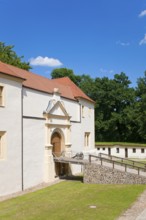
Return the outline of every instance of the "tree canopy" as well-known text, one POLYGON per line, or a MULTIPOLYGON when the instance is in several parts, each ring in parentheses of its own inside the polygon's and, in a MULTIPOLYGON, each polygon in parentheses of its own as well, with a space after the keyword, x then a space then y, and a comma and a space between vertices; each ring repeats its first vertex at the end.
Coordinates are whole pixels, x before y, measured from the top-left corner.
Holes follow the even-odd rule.
POLYGON ((51 75, 52 79, 57 78, 68 77, 77 85, 79 85, 80 77, 80 76, 74 74, 73 70, 65 68, 58 68, 54 69, 51 73, 51 75))
POLYGON ((139 78, 137 82, 136 97, 136 107, 135 111, 136 117, 135 119, 137 124, 138 129, 138 133, 140 137, 142 137, 145 141, 146 139, 146 71, 144 74, 144 77, 139 78))
POLYGON ((19 57, 13 49, 15 47, 12 45, 5 45, 5 43, 4 42, 0 42, 0 61, 5 62, 5 63, 13 65, 18 67, 22 69, 29 70, 31 69, 31 67, 29 63, 30 62, 25 62, 21 60, 25 57, 21 56, 19 57))
POLYGON ((128 77, 125 73, 115 74, 113 79, 110 79, 107 77, 100 78, 98 77, 94 79, 89 75, 78 75, 74 74, 73 70, 68 69, 64 68, 59 68, 52 71, 52 78, 55 78, 67 76, 86 93, 89 97, 95 101, 95 137, 96 141, 111 141, 134 142, 146 142, 146 72, 144 73, 144 77, 139 78, 137 81, 137 88, 131 88, 131 83, 128 77))

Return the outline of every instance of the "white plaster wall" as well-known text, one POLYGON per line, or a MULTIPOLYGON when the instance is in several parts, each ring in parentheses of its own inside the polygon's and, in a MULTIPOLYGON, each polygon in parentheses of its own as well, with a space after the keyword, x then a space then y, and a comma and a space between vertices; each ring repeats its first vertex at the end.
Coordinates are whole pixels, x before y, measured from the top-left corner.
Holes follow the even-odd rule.
POLYGON ((71 123, 71 135, 72 151, 75 152, 89 152, 95 149, 94 136, 94 126, 93 128, 94 122, 92 123, 91 121, 84 118, 84 122, 82 123, 71 123), (89 140, 90 144, 89 147, 85 147, 84 144, 84 136, 85 132, 90 132, 90 142, 89 140))
MULTIPOLYGON (((22 116, 22 106, 21 91, 22 87, 21 82, 12 81, 8 79, 0 78, 0 82, 5 88, 5 107, 0 107, 0 131, 6 131, 7 154, 5 159, 0 161, 0 171, 1 175, 0 182, 0 196, 23 190, 22 189, 22 116)), ((23 116, 25 116, 23 120, 23 171, 24 189, 40 184, 44 181, 44 173, 45 145, 46 141, 45 132, 45 120, 43 120, 43 111, 45 111, 48 105, 49 101, 53 96, 48 94, 23 87, 23 116)), ((71 134, 70 141, 72 145, 71 148, 73 152, 87 151, 94 148, 94 114, 93 105, 87 102, 84 103, 87 109, 91 108, 90 115, 88 110, 84 118, 81 118, 81 111, 79 102, 72 101, 67 99, 61 98, 69 115, 71 116, 71 134), (90 145, 88 149, 84 149, 84 132, 91 132, 90 141, 90 145)), ((81 166, 74 165, 74 171, 77 172, 81 171, 81 166)))
MULTIPOLYGON (((80 119, 81 119, 80 123, 72 123, 71 130, 71 140, 72 146, 71 148, 73 153, 79 152, 83 152, 87 160, 89 153, 93 153, 97 150, 95 149, 94 128, 94 106, 92 103, 82 100, 80 100, 80 106, 84 105, 84 116, 81 115, 80 119), (89 146, 87 147, 84 146, 85 142, 84 138, 85 132, 90 132, 89 146)), ((80 165, 75 165, 77 166, 72 165, 73 173, 77 173, 82 172, 82 166, 80 165)))
POLYGON ((21 168, 21 87, 21 83, 11 80, 3 78, 0 78, 0 83, 4 86, 5 92, 5 107, 0 107, 0 131, 6 131, 6 156, 4 160, 0 160, 0 196, 2 196, 19 191, 20 191, 22 187, 21 168))
POLYGON ((46 109, 48 105, 49 101, 52 97, 52 95, 38 91, 23 87, 23 114, 24 116, 35 117, 43 117, 43 113, 46 109))
POLYGON ((141 153, 141 149, 143 148, 139 147, 134 147, 132 148, 131 146, 128 150, 128 157, 131 158, 146 158, 146 148, 144 153, 141 153), (136 149, 136 151, 134 154, 133 149, 134 148, 136 149))
MULTIPOLYGON (((99 150, 97 148, 97 153, 103 153, 108 154, 108 148, 106 147, 99 147, 98 146, 99 150)), ((113 152, 110 153, 113 154, 113 152)))
MULTIPOLYGON (((94 106, 93 104, 89 102, 84 100, 80 100, 80 102, 73 101, 68 99, 58 97, 57 100, 63 101, 65 109, 71 118, 71 135, 70 140, 71 146, 71 150, 73 154, 77 152, 89 152, 95 148, 94 139, 94 106), (85 132, 90 132, 90 143, 89 147, 84 148, 84 136, 85 132), (81 117, 81 107, 82 103, 85 107, 85 113, 84 117, 81 117)), ((45 111, 48 105, 50 99, 54 98, 55 96, 47 94, 37 91, 26 88, 24 88, 24 116, 35 117, 43 117, 43 111, 45 111)), ((25 181, 27 178, 26 184, 25 182, 25 187, 29 187, 39 181, 36 181, 32 182, 32 180, 30 181, 31 174, 34 172, 35 169, 32 164, 32 170, 29 170, 30 174, 28 175, 26 170, 25 177, 25 181), (30 183, 27 183, 29 179, 30 183)), ((81 171, 81 166, 72 166, 74 174, 81 171)), ((45 148, 45 141, 44 139, 44 143, 38 141, 38 147, 43 145, 45 148)), ((30 142, 26 144, 25 143, 25 148, 29 146, 31 142, 30 142)), ((60 124, 61 120, 57 119, 56 123, 60 124)), ((26 123, 24 130, 29 126, 26 123)), ((24 141, 26 141, 26 137, 24 135, 24 141)), ((40 176, 37 180, 41 180, 40 176)), ((35 126, 34 127, 34 129, 38 129, 35 126)), ((29 152, 30 156, 32 153, 29 152)), ((55 122, 55 120, 52 121, 55 122)), ((39 132, 39 127, 38 130, 39 132)), ((66 144, 66 139, 65 142, 66 144)))
POLYGON ((44 164, 45 154, 44 156, 45 150, 45 121, 41 120, 33 119, 25 119, 23 120, 24 130, 24 142, 23 146, 24 158, 23 157, 24 165, 24 189, 37 185, 43 182, 44 180, 44 164))
MULTIPOLYGON (((94 140, 94 105, 91 103, 84 100, 81 101, 81 103, 62 98, 59 100, 64 102, 64 106, 67 112, 71 117, 72 124, 71 129, 71 138, 72 148, 73 150, 78 152, 80 151, 93 149, 95 147, 94 140), (86 132, 90 132, 90 145, 88 148, 84 149, 84 133, 86 132), (81 105, 82 103, 85 107, 85 113, 84 117, 81 117, 81 105)), ((35 117, 43 117, 43 111, 46 110, 48 104, 50 99, 52 99, 53 96, 33 90, 26 88, 24 88, 24 110, 23 112, 24 116, 35 117)))
MULTIPOLYGON (((134 158, 145 159, 146 157, 146 148, 140 147, 124 147, 117 145, 118 146, 114 145, 116 146, 110 147, 111 149, 111 155, 125 158, 125 148, 129 149, 128 150, 128 158, 134 158), (133 154, 133 148, 137 149, 136 150, 135 154, 134 152, 133 154), (141 149, 144 149, 144 153, 141 152, 141 149), (117 153, 117 148, 119 148, 119 153, 117 153)), ((108 154, 108 147, 104 146, 98 146, 97 148, 97 153, 103 153, 108 154), (101 149, 98 150, 98 148, 99 148, 101 149), (104 149, 106 150, 103 150, 104 149)))
POLYGON ((125 156, 125 148, 121 147, 117 145, 118 146, 111 147, 111 155, 122 157, 124 158, 125 156), (119 148, 119 153, 117 153, 117 148, 119 148))
POLYGON ((63 103, 64 101, 65 107, 66 109, 68 114, 69 114, 70 117, 71 115, 71 121, 79 122, 80 120, 80 104, 78 102, 69 100, 68 99, 64 99, 62 98, 63 103))
MULTIPOLYGON (((23 90, 23 95, 24 107, 23 114, 26 116, 39 117, 43 117, 43 111, 45 111, 46 110, 50 100, 51 99, 53 98, 53 95, 34 90, 27 88, 24 87, 23 90)), ((64 104, 68 114, 71 116, 71 121, 79 121, 80 119, 80 105, 78 102, 63 98, 61 98, 60 101, 63 101, 64 104)))
POLYGON ((81 106, 83 105, 84 107, 84 115, 81 115, 81 121, 82 125, 81 125, 82 127, 81 132, 82 130, 82 135, 83 141, 84 151, 93 151, 91 150, 95 149, 95 136, 94 119, 94 105, 91 103, 84 100, 80 100, 81 106), (85 132, 90 132, 89 147, 84 146, 84 136, 85 132))

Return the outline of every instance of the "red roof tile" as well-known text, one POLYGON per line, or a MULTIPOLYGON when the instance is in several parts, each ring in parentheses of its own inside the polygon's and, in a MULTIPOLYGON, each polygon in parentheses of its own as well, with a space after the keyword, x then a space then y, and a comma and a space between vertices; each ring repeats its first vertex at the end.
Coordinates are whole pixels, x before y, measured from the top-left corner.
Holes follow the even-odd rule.
POLYGON ((59 92, 61 93, 61 96, 70 99, 75 100, 80 97, 81 98, 85 99, 91 102, 93 102, 93 100, 92 100, 79 88, 67 77, 60 78, 56 79, 49 79, 39 75, 33 73, 16 67, 8 64, 6 64, 0 61, 0 72, 5 74, 8 75, 19 78, 24 80, 23 82, 23 86, 33 89, 49 93, 53 93, 54 89, 55 88, 59 88, 59 92))
POLYGON ((77 86, 67 77, 64 77, 62 78, 53 79, 52 81, 54 81, 64 85, 67 85, 72 89, 73 95, 75 98, 82 98, 88 100, 92 102, 95 102, 87 96, 81 89, 77 86))

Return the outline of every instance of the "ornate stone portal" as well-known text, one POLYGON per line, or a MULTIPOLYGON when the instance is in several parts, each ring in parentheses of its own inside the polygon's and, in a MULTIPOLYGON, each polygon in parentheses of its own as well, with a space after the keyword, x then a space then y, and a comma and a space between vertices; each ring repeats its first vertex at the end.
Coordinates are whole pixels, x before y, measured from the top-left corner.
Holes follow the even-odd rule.
POLYGON ((55 168, 55 166, 53 158, 53 144, 51 143, 53 134, 58 133, 61 139, 60 153, 63 152, 67 155, 71 153, 71 146, 70 139, 71 127, 70 118, 71 118, 68 114, 65 108, 64 104, 60 99, 60 94, 57 88, 55 88, 53 97, 49 102, 48 106, 45 112, 44 111, 44 116, 46 119, 45 124, 46 136, 45 155, 45 167, 44 178, 45 182, 49 182, 53 181, 56 175, 55 168))

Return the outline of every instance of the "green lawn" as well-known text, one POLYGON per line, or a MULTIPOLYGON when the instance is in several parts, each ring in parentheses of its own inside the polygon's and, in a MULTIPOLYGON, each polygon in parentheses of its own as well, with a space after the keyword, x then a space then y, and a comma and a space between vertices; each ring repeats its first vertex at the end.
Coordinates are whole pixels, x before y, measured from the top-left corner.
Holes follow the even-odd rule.
POLYGON ((38 191, 5 201, 0 203, 0 219, 3 220, 17 220, 15 219, 22 220, 80 220, 114 220, 118 216, 132 204, 140 193, 142 193, 146 186, 142 185, 106 185, 88 184, 84 184, 78 181, 65 181, 38 191), (90 208, 90 206, 96 206, 96 208, 90 208))
POLYGON ((146 147, 146 144, 135 143, 123 142, 97 142, 96 141, 95 146, 112 146, 116 145, 134 147, 146 147))

